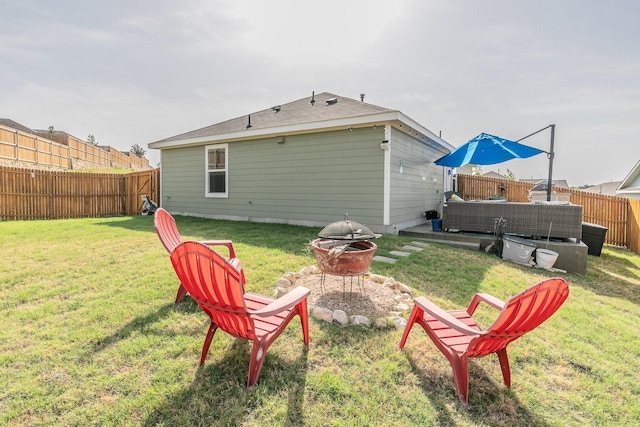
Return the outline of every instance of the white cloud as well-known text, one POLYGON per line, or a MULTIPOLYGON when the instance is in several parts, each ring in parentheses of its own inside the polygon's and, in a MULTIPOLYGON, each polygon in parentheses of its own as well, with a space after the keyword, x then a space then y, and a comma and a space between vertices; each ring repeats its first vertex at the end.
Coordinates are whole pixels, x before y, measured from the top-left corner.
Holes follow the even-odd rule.
MULTIPOLYGON (((557 126, 557 155, 554 175, 577 185, 626 176, 625 159, 631 168, 640 155, 635 143, 639 129, 640 46, 636 42, 640 36, 640 5, 630 0, 622 0, 611 5, 592 0, 542 1, 524 4, 504 0, 443 2, 362 0, 336 2, 198 0, 185 3, 174 0, 113 1, 109 2, 24 0, 3 3, 0 19, 0 53, 3 63, 0 85, 0 115, 33 127, 45 128, 51 124, 82 139, 91 132, 102 143, 125 149, 197 128, 310 95, 311 91, 328 91, 355 98, 365 92, 367 102, 400 110, 457 146, 484 131, 515 139, 555 122, 557 126)), ((547 160, 539 156, 507 166, 519 176, 546 175, 547 160)), ((548 147, 548 132, 528 140, 531 146, 548 147)))

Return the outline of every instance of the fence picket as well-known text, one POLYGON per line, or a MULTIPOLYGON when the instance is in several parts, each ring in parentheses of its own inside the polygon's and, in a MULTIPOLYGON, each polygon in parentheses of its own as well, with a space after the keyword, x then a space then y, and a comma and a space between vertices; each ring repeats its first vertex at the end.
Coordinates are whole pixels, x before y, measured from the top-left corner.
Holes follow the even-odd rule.
POLYGON ((135 215, 141 213, 141 204, 136 203, 143 194, 154 200, 159 199, 159 169, 137 172, 121 175, 116 174, 60 172, 45 170, 37 170, 0 166, 0 220, 58 219, 120 215, 135 215), (126 182, 138 182, 142 185, 127 185, 126 182))
POLYGON ((629 200, 629 205, 627 221, 627 248, 636 253, 640 253, 640 200, 629 200))

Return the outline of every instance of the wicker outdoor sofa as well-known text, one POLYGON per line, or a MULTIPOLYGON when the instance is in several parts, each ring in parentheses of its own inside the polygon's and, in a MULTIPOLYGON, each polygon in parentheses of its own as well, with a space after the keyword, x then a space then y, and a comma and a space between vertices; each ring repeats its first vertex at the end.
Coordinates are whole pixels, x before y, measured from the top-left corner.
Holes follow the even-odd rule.
POLYGON ((504 229, 504 233, 530 236, 536 239, 549 237, 556 238, 574 238, 580 240, 582 236, 582 206, 565 203, 548 202, 521 203, 501 201, 449 201, 443 208, 442 227, 446 230, 454 230, 485 233, 496 233, 496 219, 503 218, 506 222, 504 229))

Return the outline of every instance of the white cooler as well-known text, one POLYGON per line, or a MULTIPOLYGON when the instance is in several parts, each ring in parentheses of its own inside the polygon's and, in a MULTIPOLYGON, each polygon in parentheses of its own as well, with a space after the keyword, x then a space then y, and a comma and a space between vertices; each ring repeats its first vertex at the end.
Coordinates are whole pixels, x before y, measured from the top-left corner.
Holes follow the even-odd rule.
POLYGON ((533 251, 537 248, 536 244, 532 241, 512 236, 505 235, 503 238, 503 248, 502 255, 503 259, 507 259, 524 264, 529 264, 533 251))

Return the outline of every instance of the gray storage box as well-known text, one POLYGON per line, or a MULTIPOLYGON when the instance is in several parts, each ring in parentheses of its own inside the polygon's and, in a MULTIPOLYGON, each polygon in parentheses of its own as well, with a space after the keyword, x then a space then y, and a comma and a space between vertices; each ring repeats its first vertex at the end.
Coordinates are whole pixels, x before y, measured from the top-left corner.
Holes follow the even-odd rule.
POLYGON ((522 264, 529 264, 533 251, 537 248, 536 244, 532 241, 512 236, 505 236, 503 238, 503 246, 502 257, 522 264))

